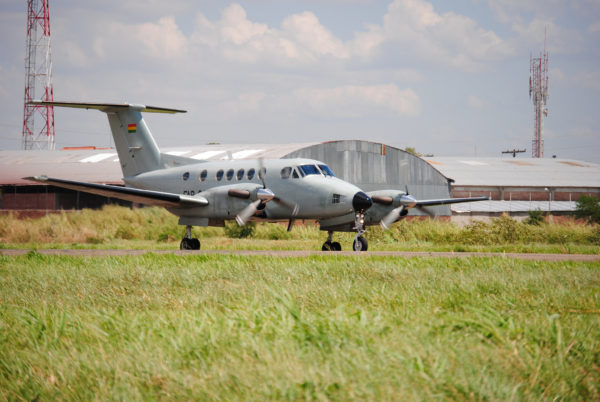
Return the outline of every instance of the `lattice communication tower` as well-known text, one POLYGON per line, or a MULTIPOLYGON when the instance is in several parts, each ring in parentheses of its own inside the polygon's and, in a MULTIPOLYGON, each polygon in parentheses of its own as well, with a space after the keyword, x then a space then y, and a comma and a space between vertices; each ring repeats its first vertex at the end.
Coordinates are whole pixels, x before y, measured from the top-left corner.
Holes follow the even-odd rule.
POLYGON ((26 150, 37 149, 55 149, 54 111, 52 106, 29 105, 29 102, 36 99, 48 101, 53 101, 52 68, 50 40, 50 24, 48 0, 28 0, 26 49, 25 66, 25 83, 24 106, 22 138, 22 149, 26 150), (38 130, 33 126, 36 116, 40 124, 38 130))
POLYGON ((546 40, 544 40, 544 52, 539 57, 533 58, 530 54, 530 70, 529 93, 534 105, 534 134, 532 144, 532 158, 542 158, 544 153, 544 143, 542 137, 543 117, 548 115, 548 109, 545 107, 549 96, 548 89, 548 54, 546 51, 546 40))

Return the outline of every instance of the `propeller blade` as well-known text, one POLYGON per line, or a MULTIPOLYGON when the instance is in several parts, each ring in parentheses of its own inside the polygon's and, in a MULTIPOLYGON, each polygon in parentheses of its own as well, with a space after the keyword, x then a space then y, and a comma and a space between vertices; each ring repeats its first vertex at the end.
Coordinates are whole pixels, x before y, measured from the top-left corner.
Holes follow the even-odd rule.
POLYGON ((273 200, 274 201, 288 208, 292 211, 292 216, 294 217, 298 214, 299 210, 299 205, 294 202, 288 201, 283 199, 279 197, 274 197, 273 200))
POLYGON ((399 217, 405 207, 403 205, 401 206, 396 208, 391 211, 380 221, 380 225, 381 227, 384 231, 388 229, 399 217))
POLYGON ((264 161, 262 157, 258 158, 259 167, 258 174, 259 178, 261 181, 263 185, 264 190, 265 189, 267 188, 265 180, 266 167, 265 169, 264 165, 264 161))
POLYGON ((244 226, 247 222, 249 218, 255 214, 261 202, 261 200, 256 200, 250 204, 241 211, 238 214, 235 219, 239 226, 244 226))

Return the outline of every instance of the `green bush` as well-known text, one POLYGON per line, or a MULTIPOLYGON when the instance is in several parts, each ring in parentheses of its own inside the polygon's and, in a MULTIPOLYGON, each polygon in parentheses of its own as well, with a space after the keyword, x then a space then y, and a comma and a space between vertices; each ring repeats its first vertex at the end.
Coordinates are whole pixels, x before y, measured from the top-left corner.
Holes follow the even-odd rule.
POLYGON ((583 195, 577 201, 576 206, 575 217, 582 219, 586 219, 590 223, 600 223, 600 201, 597 197, 591 196, 583 195))
POLYGON ((234 221, 229 221, 225 223, 224 231, 226 236, 230 238, 244 238, 253 237, 256 227, 256 222, 247 222, 244 226, 240 226, 234 221))
POLYGON ((544 212, 539 209, 531 211, 528 211, 528 218, 524 219, 524 223, 530 225, 538 226, 543 223, 544 219, 544 212))

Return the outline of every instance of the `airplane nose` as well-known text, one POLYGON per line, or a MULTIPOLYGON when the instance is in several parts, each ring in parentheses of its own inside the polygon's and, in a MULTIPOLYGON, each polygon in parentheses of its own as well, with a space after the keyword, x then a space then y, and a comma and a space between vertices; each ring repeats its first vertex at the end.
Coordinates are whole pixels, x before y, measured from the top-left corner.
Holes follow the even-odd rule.
POLYGON ((372 199, 365 193, 361 191, 355 194, 353 198, 352 204, 354 209, 359 212, 363 212, 370 208, 372 205, 372 199))

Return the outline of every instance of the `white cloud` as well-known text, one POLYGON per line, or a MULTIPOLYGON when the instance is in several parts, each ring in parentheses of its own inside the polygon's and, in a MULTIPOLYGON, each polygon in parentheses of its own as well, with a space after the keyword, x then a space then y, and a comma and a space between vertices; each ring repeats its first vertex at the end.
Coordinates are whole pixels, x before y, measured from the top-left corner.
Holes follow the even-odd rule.
MULTIPOLYGON (((458 69, 470 71, 480 69, 484 64, 501 59, 513 54, 513 48, 493 32, 482 28, 475 21, 468 17, 450 12, 442 14, 437 13, 432 4, 422 0, 396 0, 389 7, 381 29, 381 33, 387 42, 398 43, 411 52, 430 62, 438 62, 458 69)), ((378 32, 372 28, 371 33, 378 32)))
POLYGON ((582 46, 582 36, 577 31, 563 28, 557 24, 550 18, 535 18, 526 23, 519 17, 515 17, 512 26, 512 30, 519 35, 518 42, 523 46, 531 48, 542 48, 545 40, 547 45, 547 51, 551 53, 575 53, 581 50, 582 46))
POLYGON ((589 26, 587 31, 589 32, 587 33, 596 33, 600 32, 600 21, 598 21, 590 25, 589 26))
POLYGON ((187 39, 180 30, 173 17, 163 17, 156 23, 143 23, 134 27, 135 33, 135 37, 144 47, 146 51, 151 57, 158 58, 170 59, 184 55, 187 49, 187 39))
POLYGON ((591 72, 581 72, 576 74, 572 79, 573 83, 583 88, 597 90, 595 91, 600 91, 600 71, 595 71, 591 72))
POLYGON ((420 100, 417 94, 409 89, 401 90, 396 85, 390 84, 388 85, 380 85, 364 86, 348 85, 332 88, 302 88, 294 91, 295 97, 302 103, 309 105, 312 110, 320 115, 342 117, 346 118, 359 117, 372 113, 374 109, 391 112, 396 115, 405 116, 417 116, 420 112, 420 100))
POLYGON ((467 102, 470 107, 476 109, 481 109, 484 105, 484 101, 474 95, 469 95, 467 98, 467 102))
POLYGON ((190 39, 197 46, 206 46, 230 60, 247 63, 257 63, 262 61, 281 66, 297 66, 298 62, 312 64, 319 61, 324 57, 331 57, 335 59, 347 59, 350 55, 343 42, 324 27, 313 13, 305 12, 298 14, 292 14, 283 20, 280 28, 270 28, 266 24, 258 23, 249 20, 245 11, 241 5, 233 4, 224 9, 220 20, 212 22, 202 15, 197 16, 195 29, 190 39))
POLYGON ((330 55, 337 58, 348 58, 349 54, 342 41, 336 37, 320 23, 317 17, 312 12, 306 12, 299 14, 295 14, 284 20, 282 24, 283 34, 312 53, 320 55, 330 55))

